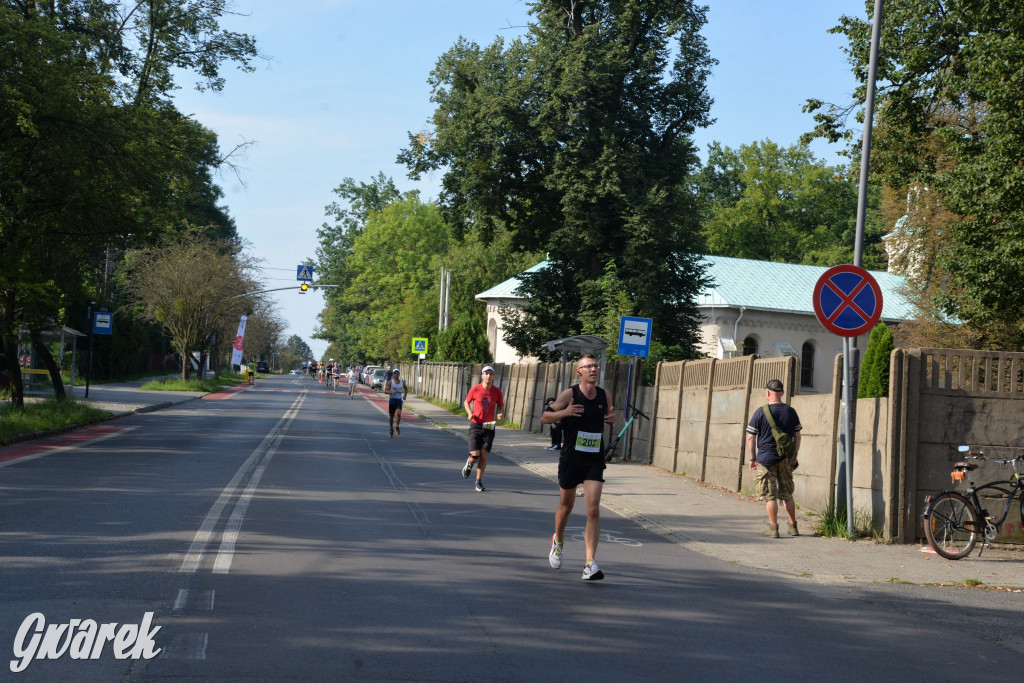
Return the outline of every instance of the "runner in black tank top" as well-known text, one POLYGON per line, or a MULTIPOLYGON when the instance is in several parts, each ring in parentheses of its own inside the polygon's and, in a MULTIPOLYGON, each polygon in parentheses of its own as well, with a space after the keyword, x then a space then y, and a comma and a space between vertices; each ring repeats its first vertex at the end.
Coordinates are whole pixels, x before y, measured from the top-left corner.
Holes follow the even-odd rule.
POLYGON ((599 374, 599 364, 593 355, 585 355, 578 361, 576 371, 580 379, 579 383, 561 392, 551 405, 552 411, 542 413, 542 423, 549 424, 561 420, 565 427, 563 446, 558 465, 558 479, 560 491, 559 505, 555 517, 555 532, 552 537, 549 558, 550 565, 555 569, 561 568, 565 529, 576 498, 576 487, 582 483, 587 515, 584 536, 587 560, 582 577, 584 581, 602 580, 604 576, 594 559, 600 534, 600 503, 605 465, 601 450, 605 424, 615 424, 614 411, 605 391, 596 384, 599 374))
POLYGON ((606 392, 597 386, 595 398, 589 400, 576 384, 571 387, 573 403, 583 405, 583 413, 579 417, 563 419, 563 444, 560 457, 573 464, 586 464, 591 465, 603 462, 602 450, 603 446, 603 434, 607 409, 606 392))

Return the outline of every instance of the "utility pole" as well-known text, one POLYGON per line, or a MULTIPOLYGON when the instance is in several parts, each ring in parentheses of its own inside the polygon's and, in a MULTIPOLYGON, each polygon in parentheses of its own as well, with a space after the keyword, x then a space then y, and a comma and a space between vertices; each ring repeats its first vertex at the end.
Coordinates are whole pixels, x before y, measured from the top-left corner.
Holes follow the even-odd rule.
POLYGON ((443 266, 441 269, 440 286, 439 315, 438 330, 443 331, 447 329, 449 324, 449 295, 451 271, 443 266))

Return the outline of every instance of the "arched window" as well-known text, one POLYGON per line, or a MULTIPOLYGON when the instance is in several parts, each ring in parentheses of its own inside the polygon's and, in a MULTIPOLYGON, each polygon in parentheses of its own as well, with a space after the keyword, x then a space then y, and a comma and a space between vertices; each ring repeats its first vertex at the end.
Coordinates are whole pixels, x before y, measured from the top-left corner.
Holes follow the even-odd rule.
POLYGON ((753 355, 758 353, 758 342, 756 338, 752 336, 748 336, 743 341, 743 355, 746 356, 753 355))
POLYGON ((807 341, 802 344, 801 359, 801 387, 813 387, 815 349, 814 345, 811 341, 807 341))

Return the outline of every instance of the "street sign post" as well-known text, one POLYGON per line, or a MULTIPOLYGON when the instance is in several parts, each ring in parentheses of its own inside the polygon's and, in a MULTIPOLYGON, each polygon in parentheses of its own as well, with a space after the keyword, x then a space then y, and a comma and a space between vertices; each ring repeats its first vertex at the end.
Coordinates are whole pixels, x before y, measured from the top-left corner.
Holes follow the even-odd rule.
POLYGON ((428 351, 428 338, 412 338, 412 354, 426 354, 428 351))
MULTIPOLYGON (((639 358, 645 358, 649 357, 653 323, 652 319, 627 316, 622 316, 620 320, 620 328, 617 349, 618 355, 631 356, 639 358)), ((624 418, 628 421, 632 394, 632 380, 635 361, 631 361, 628 367, 625 405, 624 410, 624 418)), ((624 456, 629 456, 630 434, 628 430, 624 437, 622 452, 624 456)))
POLYGON ((297 274, 296 279, 299 281, 306 281, 311 282, 313 279, 314 267, 310 265, 297 265, 297 274))
POLYGON ((852 339, 871 330, 881 317, 883 302, 881 290, 876 280, 865 270, 855 265, 840 265, 831 268, 821 275, 815 286, 812 303, 816 317, 826 329, 844 338, 844 355, 842 425, 837 473, 837 509, 846 509, 848 536, 853 536, 852 470, 855 415, 853 380, 859 364, 859 352, 852 339))
POLYGON ((618 355, 625 355, 645 358, 649 356, 652 325, 652 319, 626 316, 622 316, 620 320, 620 328, 617 351, 618 355))

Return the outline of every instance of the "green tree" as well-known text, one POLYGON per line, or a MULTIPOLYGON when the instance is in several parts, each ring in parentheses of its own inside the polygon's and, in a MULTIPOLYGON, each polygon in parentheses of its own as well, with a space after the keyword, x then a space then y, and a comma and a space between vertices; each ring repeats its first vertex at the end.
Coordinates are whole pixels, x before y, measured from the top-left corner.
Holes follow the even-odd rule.
POLYGON ((339 198, 325 207, 325 213, 332 221, 323 223, 317 234, 316 266, 321 281, 339 286, 324 291, 325 307, 320 316, 320 325, 315 337, 330 341, 337 349, 336 353, 343 356, 356 353, 357 339, 352 329, 355 318, 360 312, 347 306, 344 294, 352 284, 355 274, 350 265, 355 241, 362 233, 371 214, 381 211, 391 203, 412 195, 403 195, 397 188, 392 179, 381 173, 367 183, 345 178, 332 192, 339 198))
POLYGON ((447 362, 480 363, 492 361, 486 331, 486 319, 467 311, 464 311, 453 319, 447 330, 437 334, 435 344, 432 350, 432 360, 447 362))
MULTIPOLYGON (((707 164, 695 177, 705 219, 703 231, 708 253, 739 258, 829 266, 853 261, 858 190, 857 180, 843 167, 829 166, 814 157, 805 143, 784 148, 768 139, 733 150, 715 143, 709 146, 707 164)), ((868 268, 884 268, 884 257, 880 247, 882 230, 873 222, 867 226, 863 264, 868 268)))
MULTIPOLYGON (((173 231, 197 209, 209 210, 220 194, 209 178, 209 167, 223 162, 212 133, 168 105, 171 72, 197 71, 204 80, 204 87, 219 88, 218 65, 226 59, 246 61, 256 55, 252 40, 214 30, 225 4, 217 0, 176 2, 165 0, 127 3, 80 0, 59 3, 3 0, 0 4, 0 159, 0 339, 9 356, 16 350, 18 325, 26 324, 37 333, 42 326, 66 322, 69 300, 90 300, 82 294, 89 264, 109 246, 141 245, 163 231, 173 231)), ((12 372, 14 405, 23 405, 20 372, 12 372)), ((221 227, 233 232, 234 224, 220 219, 221 227)))
MULTIPOLYGON (((190 230, 165 246, 139 248, 128 252, 124 277, 126 292, 134 305, 139 306, 145 318, 162 326, 167 332, 174 347, 183 358, 182 377, 188 378, 192 366, 187 360, 194 357, 199 367, 203 367, 212 339, 233 339, 241 314, 260 311, 260 301, 242 295, 259 289, 254 278, 255 262, 237 251, 236 245, 229 241, 208 239, 202 230, 190 230), (193 352, 199 352, 200 356, 195 358, 193 352)), ((268 315, 262 315, 263 324, 257 324, 253 341, 255 348, 245 354, 256 359, 264 350, 267 335, 261 331, 270 321, 268 315)))
MULTIPOLYGON (((942 234, 943 248, 935 250, 943 284, 933 299, 941 312, 978 330, 982 347, 1024 349, 1024 290, 1017 285, 1024 262, 1024 169, 1018 161, 1024 157, 1024 129, 1020 125, 1020 95, 1024 62, 1024 4, 1012 2, 966 2, 950 0, 890 0, 886 2, 879 54, 872 159, 874 178, 910 198, 917 189, 935 193, 937 201, 958 220, 948 222, 942 234)), ((859 149, 858 127, 848 127, 849 116, 864 103, 871 25, 867 19, 844 16, 832 31, 845 35, 853 71, 861 82, 851 103, 829 104, 812 99, 804 109, 816 112, 816 134, 835 140, 848 139, 859 149)))
POLYGON ((436 204, 422 202, 415 195, 388 204, 384 209, 370 214, 362 232, 355 240, 349 262, 353 275, 352 281, 341 296, 341 306, 355 312, 347 323, 347 329, 354 341, 353 351, 363 357, 398 359, 408 356, 412 336, 421 336, 422 331, 436 328, 438 293, 437 276, 440 260, 446 249, 447 232, 436 204))
POLYGON ((890 356, 895 347, 894 340, 891 332, 884 322, 880 322, 872 329, 860 373, 860 380, 858 388, 858 398, 878 398, 888 396, 889 390, 890 364, 890 356))
MULTIPOLYGON (((691 348, 697 340, 697 312, 693 303, 705 280, 699 257, 695 201, 687 182, 697 160, 689 135, 710 123, 706 79, 714 62, 700 33, 707 11, 688 0, 563 3, 555 0, 539 0, 530 4, 534 19, 525 38, 506 45, 500 38, 485 49, 462 39, 440 58, 430 78, 436 109, 427 132, 409 135, 410 145, 399 157, 413 176, 443 168, 441 203, 457 237, 477 230, 485 243, 498 228, 510 231, 514 250, 551 253, 551 268, 565 272, 559 276, 535 275, 526 289, 571 282, 570 292, 602 278, 606 264, 613 260, 635 312, 655 319, 656 335, 691 348)), ((532 337, 526 329, 550 318, 548 308, 557 291, 533 298, 523 312, 523 338, 532 337)), ((566 328, 582 329, 584 319, 602 315, 601 311, 559 306, 566 328)))

